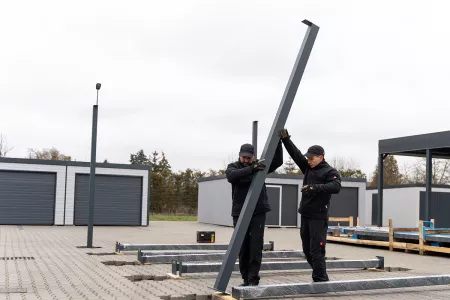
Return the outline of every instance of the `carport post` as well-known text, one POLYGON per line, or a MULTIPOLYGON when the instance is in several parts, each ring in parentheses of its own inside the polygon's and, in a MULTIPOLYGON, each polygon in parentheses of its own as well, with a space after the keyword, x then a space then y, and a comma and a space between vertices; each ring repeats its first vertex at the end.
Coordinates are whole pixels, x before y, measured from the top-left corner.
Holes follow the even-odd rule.
MULTIPOLYGON (((303 75, 319 29, 319 27, 306 19, 302 22, 308 26, 304 39, 297 57, 284 93, 274 120, 261 156, 267 166, 271 165, 278 144, 280 140, 280 135, 281 131, 284 127, 303 75)), ((218 291, 225 292, 230 278, 235 266, 236 261, 251 219, 258 199, 264 184, 268 171, 268 167, 257 173, 253 178, 242 209, 227 250, 217 278, 213 288, 218 291)))
POLYGON ((426 152, 426 190, 424 218, 425 221, 430 221, 431 217, 431 208, 432 186, 432 154, 431 149, 427 149, 426 152))
POLYGON ((258 121, 253 121, 252 134, 252 144, 254 148, 255 157, 257 158, 257 146, 258 128, 258 121))
POLYGON ((97 91, 97 100, 96 105, 93 106, 93 117, 92 128, 91 151, 90 173, 89 194, 89 208, 88 227, 87 248, 93 248, 93 226, 94 214, 95 192, 95 171, 96 157, 97 135, 97 131, 98 109, 98 94, 101 87, 101 83, 97 83, 96 87, 97 91))

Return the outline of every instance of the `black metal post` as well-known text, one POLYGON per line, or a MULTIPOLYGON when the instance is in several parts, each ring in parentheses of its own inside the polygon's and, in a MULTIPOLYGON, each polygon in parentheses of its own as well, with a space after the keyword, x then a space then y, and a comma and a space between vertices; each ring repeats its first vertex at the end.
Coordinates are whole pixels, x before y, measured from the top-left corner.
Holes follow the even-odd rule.
POLYGON ((426 152, 426 189, 425 206, 424 221, 430 221, 431 219, 431 207, 432 187, 432 154, 431 149, 427 149, 426 152))
MULTIPOLYGON (((276 149, 280 139, 280 132, 284 127, 291 108, 299 85, 304 72, 318 32, 320 28, 306 19, 302 22, 309 27, 306 33, 283 96, 261 156, 267 166, 271 165, 276 149)), ((236 260, 255 208, 259 196, 268 173, 268 168, 259 172, 254 176, 247 195, 237 223, 230 241, 225 257, 214 285, 214 289, 225 293, 232 271, 233 272, 236 260)))
POLYGON ((95 188, 95 171, 96 157, 97 135, 98 111, 98 95, 101 85, 99 82, 96 86, 97 92, 97 100, 96 105, 93 106, 93 117, 92 128, 91 151, 90 173, 89 192, 89 206, 88 227, 87 248, 93 248, 93 224, 94 220, 95 188))
POLYGON ((258 121, 253 121, 252 136, 252 144, 254 148, 255 156, 256 157, 258 157, 257 152, 257 147, 258 129, 258 121))
POLYGON ((379 154, 378 161, 378 201, 377 205, 378 211, 378 215, 377 226, 382 227, 383 225, 383 194, 384 168, 383 164, 384 158, 384 154, 379 154))

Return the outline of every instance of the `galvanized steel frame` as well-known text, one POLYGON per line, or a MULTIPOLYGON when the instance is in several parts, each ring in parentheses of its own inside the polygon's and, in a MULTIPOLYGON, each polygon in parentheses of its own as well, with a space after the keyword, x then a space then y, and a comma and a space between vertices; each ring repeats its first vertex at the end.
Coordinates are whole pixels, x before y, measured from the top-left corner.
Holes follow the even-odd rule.
MULTIPOLYGON (((327 269, 366 269, 371 268, 380 269, 384 269, 384 257, 377 256, 377 258, 368 260, 343 260, 327 261, 326 264, 327 269)), ((178 262, 172 261, 172 271, 178 271, 178 275, 181 276, 185 273, 202 273, 215 272, 219 271, 221 264, 219 263, 202 263, 178 262), (176 268, 173 264, 177 264, 176 268)), ((269 262, 262 262, 260 271, 299 270, 312 269, 307 261, 271 261, 269 262)), ((233 271, 239 271, 239 264, 235 263, 233 271)))
MULTIPOLYGON (((213 243, 197 244, 127 244, 116 242, 115 252, 125 251, 148 250, 180 250, 178 251, 185 250, 225 250, 228 248, 229 244, 217 244, 213 243)), ((263 245, 263 250, 268 251, 274 251, 274 241, 268 241, 270 242, 263 245)))
MULTIPOLYGON (((271 165, 280 137, 280 133, 286 122, 304 72, 318 32, 319 27, 307 20, 302 21, 308 28, 284 93, 267 140, 261 156, 264 159, 267 166, 271 165)), ((242 244, 258 199, 268 173, 268 167, 264 170, 259 172, 254 176, 247 195, 240 215, 234 231, 224 260, 213 288, 219 291, 225 292, 239 252, 242 244)))
POLYGON ((450 284, 450 275, 436 275, 432 276, 421 276, 397 278, 385 278, 377 279, 355 280, 337 281, 306 283, 302 283, 271 285, 232 287, 232 297, 235 299, 249 299, 283 297, 293 297, 308 294, 315 294, 319 293, 357 291, 394 288, 400 288, 426 286, 445 285, 450 284))
MULTIPOLYGON (((175 260, 179 262, 210 261, 219 261, 224 259, 226 252, 211 252, 207 253, 203 252, 197 253, 189 252, 191 253, 186 253, 177 252, 173 253, 165 252, 156 252, 142 251, 138 250, 138 261, 142 263, 170 263, 175 260), (165 254, 158 254, 163 253, 165 254)), ((274 259, 283 259, 304 258, 305 256, 302 251, 263 251, 263 258, 274 259)))

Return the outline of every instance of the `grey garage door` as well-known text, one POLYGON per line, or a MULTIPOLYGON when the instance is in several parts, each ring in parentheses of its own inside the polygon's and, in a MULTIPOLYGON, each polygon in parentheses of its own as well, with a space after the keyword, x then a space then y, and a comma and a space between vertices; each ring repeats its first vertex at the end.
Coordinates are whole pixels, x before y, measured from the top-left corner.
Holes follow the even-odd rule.
MULTIPOLYGON (((330 201, 329 217, 346 217, 353 216, 354 222, 355 227, 356 225, 356 219, 358 215, 358 188, 348 187, 342 187, 339 194, 333 194, 330 201)), ((329 225, 337 225, 338 222, 329 222, 329 225)), ((341 226, 344 225, 346 226, 348 223, 339 222, 341 226)))
MULTIPOLYGON (((141 225, 142 187, 142 177, 103 175, 96 175, 94 219, 94 225, 126 225, 137 226, 141 225)), ((75 180, 75 214, 74 225, 87 225, 88 221, 89 183, 89 175, 85 174, 77 174, 75 180)))
POLYGON ((30 172, 16 171, 0 171, 0 224, 17 225, 54 225, 54 214, 56 190, 56 173, 50 173, 30 172))
MULTIPOLYGON (((435 227, 440 228, 450 228, 450 193, 444 192, 432 192, 431 199, 431 209, 430 214, 432 219, 435 219, 435 227)), ((422 191, 420 193, 420 210, 419 214, 420 216, 420 220, 425 220, 425 206, 426 192, 422 191)))

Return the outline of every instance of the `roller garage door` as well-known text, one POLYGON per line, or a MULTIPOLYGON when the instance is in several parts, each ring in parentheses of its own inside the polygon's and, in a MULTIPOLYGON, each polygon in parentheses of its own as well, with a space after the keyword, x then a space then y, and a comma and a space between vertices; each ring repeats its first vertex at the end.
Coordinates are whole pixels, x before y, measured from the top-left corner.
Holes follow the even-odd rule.
MULTIPOLYGON (((330 201, 329 217, 346 217, 353 216, 353 223, 356 227, 356 220, 358 216, 358 188, 350 187, 342 187, 339 194, 333 194, 330 201)), ((348 226, 347 222, 329 222, 329 226, 337 225, 338 223, 342 226, 348 226)))
POLYGON ((17 171, 8 171, 0 170, 0 224, 9 225, 54 225, 55 200, 56 194, 56 173, 48 173, 17 171))
MULTIPOLYGON (((141 226, 142 191, 142 177, 121 176, 109 175, 96 175, 94 225, 120 225, 141 226)), ((89 174, 76 174, 75 181, 75 214, 74 225, 87 225, 88 221, 89 183, 89 174)))

